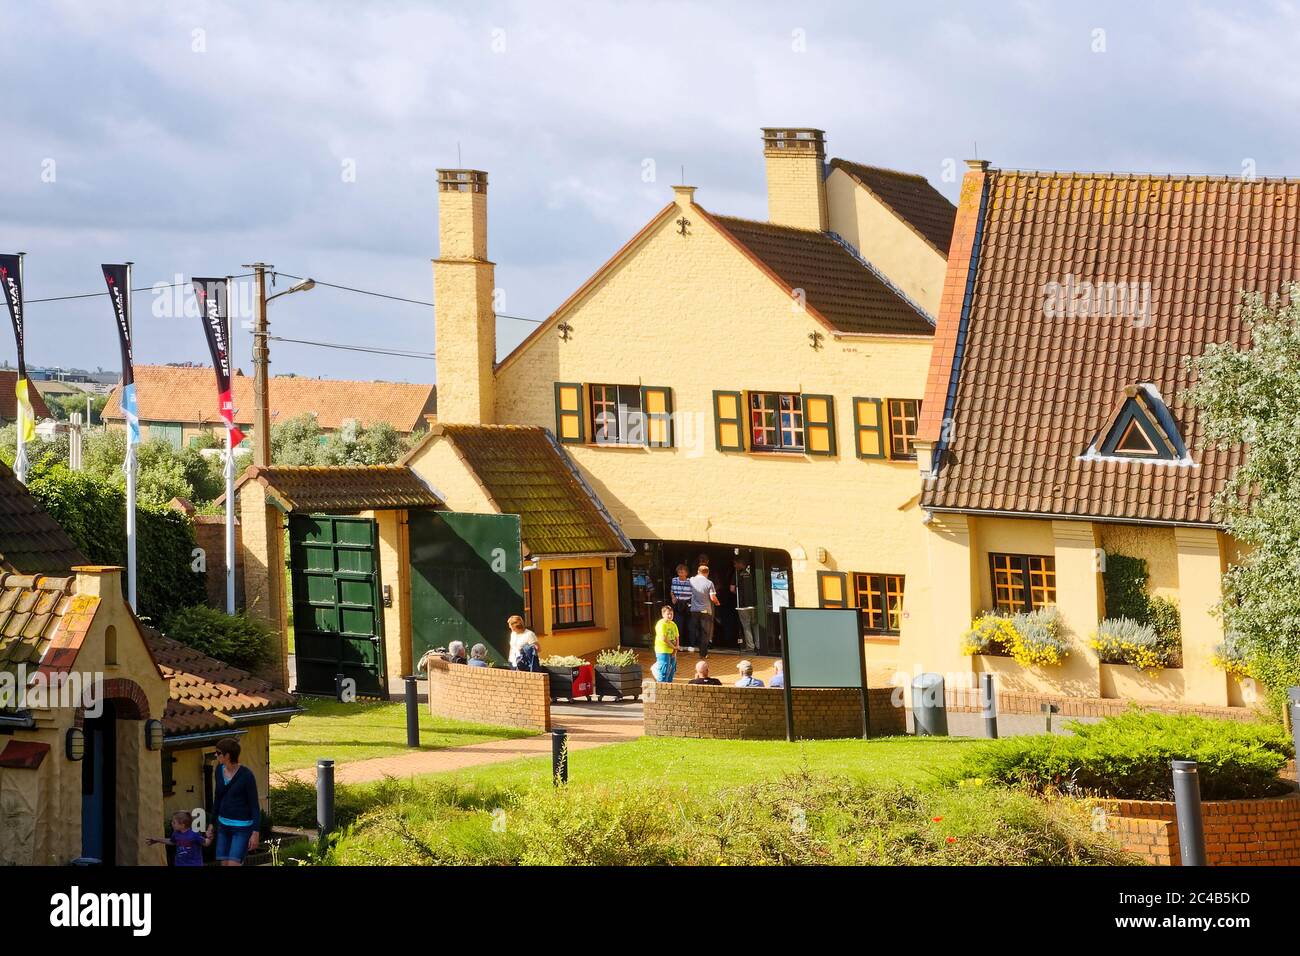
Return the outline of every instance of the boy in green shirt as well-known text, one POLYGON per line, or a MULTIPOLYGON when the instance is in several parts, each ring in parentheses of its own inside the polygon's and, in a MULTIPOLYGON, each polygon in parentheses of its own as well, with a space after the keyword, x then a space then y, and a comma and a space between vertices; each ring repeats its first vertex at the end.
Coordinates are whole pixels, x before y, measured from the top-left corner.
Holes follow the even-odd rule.
POLYGON ((677 660, 676 656, 679 645, 679 628, 674 622, 674 609, 666 604, 661 610, 661 619, 655 626, 654 650, 656 655, 655 676, 659 682, 672 682, 675 676, 677 660))

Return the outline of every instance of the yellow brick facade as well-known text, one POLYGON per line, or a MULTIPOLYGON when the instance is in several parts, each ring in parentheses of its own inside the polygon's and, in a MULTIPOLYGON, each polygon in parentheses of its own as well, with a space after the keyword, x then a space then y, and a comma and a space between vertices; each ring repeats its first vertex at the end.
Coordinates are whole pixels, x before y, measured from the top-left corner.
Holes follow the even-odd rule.
MULTIPOLYGON (((572 330, 566 342, 548 325, 502 363, 497 376, 496 421, 555 428, 555 382, 663 385, 673 388, 677 447, 659 448, 566 445, 585 477, 629 537, 711 542, 784 550, 791 555, 796 604, 815 606, 818 570, 906 574, 903 638, 924 625, 928 604, 915 463, 856 458, 853 397, 920 399, 930 352, 929 337, 837 336, 799 306, 706 220, 686 189, 678 189, 677 200, 605 274, 561 314, 572 330), (829 458, 763 453, 719 453, 714 442, 713 390, 763 390, 833 395, 838 455, 829 458), (822 348, 810 347, 809 332, 823 333, 822 348), (692 224, 682 236, 676 220, 684 215, 692 224)), ((887 642, 870 647, 873 659, 893 660, 897 647, 887 642)))

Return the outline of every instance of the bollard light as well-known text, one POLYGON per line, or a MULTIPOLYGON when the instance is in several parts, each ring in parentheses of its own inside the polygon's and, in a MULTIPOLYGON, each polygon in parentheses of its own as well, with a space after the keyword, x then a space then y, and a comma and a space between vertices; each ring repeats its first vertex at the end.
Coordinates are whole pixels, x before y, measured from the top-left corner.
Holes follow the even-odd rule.
POLYGON ((552 735, 553 783, 557 787, 568 782, 568 735, 565 729, 554 729, 552 735))
POLYGON ((1190 760, 1172 760, 1172 771, 1181 864, 1185 866, 1207 866, 1198 769, 1198 762, 1190 760))

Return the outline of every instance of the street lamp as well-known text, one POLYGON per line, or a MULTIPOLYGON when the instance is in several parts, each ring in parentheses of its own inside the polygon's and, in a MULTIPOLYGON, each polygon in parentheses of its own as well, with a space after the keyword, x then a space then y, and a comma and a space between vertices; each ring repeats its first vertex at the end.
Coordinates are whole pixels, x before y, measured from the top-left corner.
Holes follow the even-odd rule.
POLYGON ((315 280, 311 278, 307 278, 284 290, 268 297, 266 300, 268 303, 273 300, 292 293, 309 291, 313 289, 316 284, 315 280))

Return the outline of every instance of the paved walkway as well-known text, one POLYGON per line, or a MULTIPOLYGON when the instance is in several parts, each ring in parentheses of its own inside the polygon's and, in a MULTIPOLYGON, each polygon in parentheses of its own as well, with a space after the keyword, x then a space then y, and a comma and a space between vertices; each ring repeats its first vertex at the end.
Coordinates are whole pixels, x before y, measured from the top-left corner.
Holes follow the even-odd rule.
MULTIPOLYGON (((419 775, 459 770, 482 765, 551 754, 552 744, 549 733, 530 737, 495 741, 431 751, 415 751, 392 756, 335 764, 335 783, 355 784, 375 781, 390 777, 404 779, 419 775)), ((580 750, 628 741, 643 735, 643 715, 640 703, 581 703, 552 705, 552 727, 568 730, 570 751, 580 750)), ((291 771, 273 772, 273 780, 296 779, 308 783, 315 783, 316 771, 314 766, 291 771)), ((329 743, 321 743, 322 757, 328 757, 329 743)))

